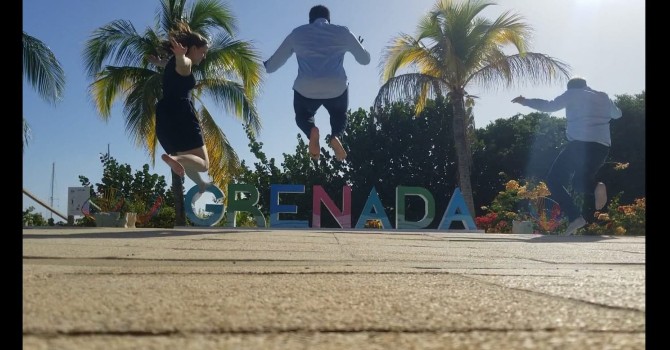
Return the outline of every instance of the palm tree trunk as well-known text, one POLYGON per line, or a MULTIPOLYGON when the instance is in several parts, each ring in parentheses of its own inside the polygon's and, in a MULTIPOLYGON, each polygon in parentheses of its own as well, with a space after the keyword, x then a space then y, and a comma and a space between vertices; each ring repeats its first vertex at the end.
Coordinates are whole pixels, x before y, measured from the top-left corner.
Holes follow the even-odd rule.
POLYGON ((172 177, 172 189, 174 198, 175 206, 175 226, 186 226, 186 221, 184 201, 183 178, 171 171, 172 177))
POLYGON ((471 154, 467 134, 467 128, 465 112, 464 94, 456 92, 452 92, 452 104, 454 112, 453 125, 454 141, 457 157, 459 186, 471 216, 475 215, 471 181, 471 154))

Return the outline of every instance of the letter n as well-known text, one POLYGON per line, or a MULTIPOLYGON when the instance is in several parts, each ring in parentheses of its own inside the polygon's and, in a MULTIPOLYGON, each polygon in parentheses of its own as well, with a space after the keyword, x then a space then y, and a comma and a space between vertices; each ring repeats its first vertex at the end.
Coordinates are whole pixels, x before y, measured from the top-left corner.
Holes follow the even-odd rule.
POLYGON ((351 228, 351 187, 347 185, 342 186, 342 210, 340 211, 332 200, 325 191, 321 185, 313 185, 313 205, 312 228, 321 228, 321 203, 323 203, 328 211, 334 218, 341 228, 351 228))

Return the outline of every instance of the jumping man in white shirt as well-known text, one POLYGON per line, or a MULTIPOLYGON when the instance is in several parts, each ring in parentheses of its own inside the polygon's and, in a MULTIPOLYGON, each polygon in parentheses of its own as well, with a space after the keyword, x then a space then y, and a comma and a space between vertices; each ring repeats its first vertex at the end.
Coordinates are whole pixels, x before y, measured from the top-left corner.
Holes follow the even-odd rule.
POLYGON ((564 108, 567 120, 566 135, 569 142, 559 154, 552 165, 547 176, 546 183, 552 198, 558 203, 562 211, 568 218, 570 222, 564 234, 569 235, 575 234, 577 230, 586 225, 586 221, 581 213, 593 214, 592 210, 585 210, 576 206, 574 199, 566 189, 571 183, 574 191, 584 193, 584 204, 590 208, 593 202, 596 210, 602 209, 607 201, 606 186, 601 182, 596 182, 595 177, 607 158, 611 144, 610 131, 610 121, 621 117, 622 113, 606 93, 590 89, 583 78, 576 77, 569 80, 565 92, 551 101, 539 99, 528 99, 521 96, 515 98, 511 101, 544 112, 554 112, 564 108))
POLYGON ((285 39, 273 55, 264 64, 268 74, 278 70, 295 52, 298 64, 298 75, 293 84, 295 119, 297 125, 309 139, 309 152, 312 160, 318 160, 320 155, 319 137, 319 129, 315 126, 314 117, 319 107, 324 106, 330 115, 331 135, 329 142, 334 151, 337 160, 342 161, 346 158, 347 154, 340 140, 347 126, 346 114, 348 109, 348 83, 343 63, 345 53, 350 52, 359 64, 366 65, 370 62, 370 54, 362 45, 363 39, 355 37, 346 26, 330 24, 330 14, 328 8, 322 5, 316 5, 309 10, 309 23, 295 28, 285 39))

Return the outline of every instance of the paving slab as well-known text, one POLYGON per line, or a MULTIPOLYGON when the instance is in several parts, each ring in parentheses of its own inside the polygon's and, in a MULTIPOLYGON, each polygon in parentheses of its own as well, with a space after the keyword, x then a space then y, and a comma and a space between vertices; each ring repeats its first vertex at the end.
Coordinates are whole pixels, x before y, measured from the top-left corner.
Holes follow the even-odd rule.
POLYGON ((570 237, 457 232, 318 229, 314 230, 205 228, 187 227, 170 229, 62 228, 23 230, 23 349, 636 349, 646 349, 645 237, 605 236, 578 236, 570 237))

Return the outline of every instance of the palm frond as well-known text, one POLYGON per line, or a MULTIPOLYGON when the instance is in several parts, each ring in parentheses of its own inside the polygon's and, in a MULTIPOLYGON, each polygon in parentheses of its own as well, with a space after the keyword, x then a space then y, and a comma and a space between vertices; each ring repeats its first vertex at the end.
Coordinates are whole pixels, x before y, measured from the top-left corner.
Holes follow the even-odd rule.
MULTIPOLYGON (((133 87, 145 80, 146 80, 158 74, 154 71, 145 68, 129 67, 119 67, 107 66, 103 71, 98 74, 97 79, 93 83, 89 85, 89 92, 93 99, 93 102, 102 118, 106 120, 110 117, 112 105, 117 98, 128 95, 133 91, 133 87)), ((156 99, 158 94, 162 90, 155 90, 151 95, 145 97, 156 99)))
POLYGON ((226 4, 216 0, 199 0, 194 3, 188 14, 189 25, 192 30, 205 35, 214 29, 223 29, 228 35, 234 35, 237 29, 236 19, 232 14, 232 12, 226 4))
POLYGON ((200 93, 204 93, 211 97, 218 106, 221 106, 244 124, 248 124, 254 133, 259 132, 262 127, 260 118, 253 103, 249 99, 243 86, 237 82, 220 79, 204 79, 197 84, 196 88, 200 93))
POLYGON ((132 76, 132 83, 126 94, 126 98, 124 102, 124 113, 126 117, 125 125, 126 131, 134 140, 135 144, 138 146, 148 147, 148 141, 155 132, 155 106, 160 94, 162 88, 161 83, 161 76, 150 70, 139 69, 135 69, 128 74, 132 76))
POLYGON ((234 39, 225 33, 221 33, 214 38, 208 51, 207 58, 197 70, 202 72, 202 78, 215 77, 224 77, 231 80, 242 82, 247 95, 253 101, 261 85, 262 80, 261 71, 261 56, 251 45, 251 43, 234 39))
POLYGON ((449 89, 445 82, 435 77, 418 73, 409 73, 397 76, 390 79, 381 87, 374 101, 374 109, 378 109, 384 106, 400 101, 409 101, 416 105, 416 114, 420 114, 425 104, 427 99, 436 97, 449 89))
POLYGON ((401 34, 393 40, 391 45, 386 47, 379 64, 383 67, 381 78, 383 83, 385 82, 397 74, 400 69, 417 64, 415 60, 426 55, 426 52, 424 47, 420 41, 406 34, 401 34))
MULTIPOLYGON (((501 86, 510 87, 514 82, 523 83, 547 83, 568 78, 570 69, 568 65, 548 56, 526 51, 529 46, 532 29, 525 23, 520 15, 507 11, 492 21, 479 16, 482 11, 495 3, 483 0, 473 0, 457 3, 451 0, 438 0, 431 11, 421 19, 417 27, 417 36, 413 37, 403 34, 397 37, 392 45, 385 49, 379 66, 383 67, 382 76, 385 81, 395 76, 402 67, 414 66, 418 73, 438 78, 448 86, 450 90, 465 90, 468 84, 475 82, 485 88, 501 86), (515 55, 505 54, 505 48, 511 45, 519 52, 515 55)), ((413 90, 412 98, 416 98, 418 90, 413 90)))
POLYGON ((469 38, 472 43, 470 53, 467 58, 466 67, 468 67, 471 73, 479 69, 482 61, 492 56, 504 56, 503 48, 512 44, 521 55, 525 53, 530 42, 531 30, 526 24, 522 22, 522 18, 517 15, 506 12, 491 23, 488 19, 478 18, 473 20, 473 26, 469 38))
POLYGON ((218 126, 208 109, 203 107, 198 111, 204 139, 210 161, 209 174, 215 184, 221 188, 226 188, 233 175, 237 174, 240 168, 240 159, 224 133, 218 126))
POLYGON ((24 149, 28 144, 32 137, 32 134, 30 126, 24 116, 22 125, 23 133, 23 143, 24 149))
POLYGON ((60 63, 50 49, 40 40, 23 32, 23 74, 26 79, 36 90, 40 97, 51 104, 55 104, 61 100, 63 96, 65 85, 65 73, 60 63))
POLYGON ((84 62, 88 76, 94 78, 103 68, 103 63, 108 59, 114 66, 136 66, 146 64, 146 55, 152 51, 152 48, 155 44, 138 34, 131 22, 124 20, 116 20, 108 24, 95 30, 85 45, 84 56, 84 62))
POLYGON ((557 59, 544 54, 531 52, 527 52, 523 54, 509 55, 503 57, 499 54, 492 56, 490 61, 486 61, 486 65, 472 75, 472 80, 485 89, 501 86, 510 87, 515 83, 519 85, 529 84, 539 84, 559 82, 566 82, 569 78, 571 69, 569 65, 557 59))
POLYGON ((168 33, 174 26, 177 21, 183 20, 187 20, 185 11, 186 5, 185 6, 186 0, 161 0, 160 8, 159 10, 160 26, 164 33, 168 33))

